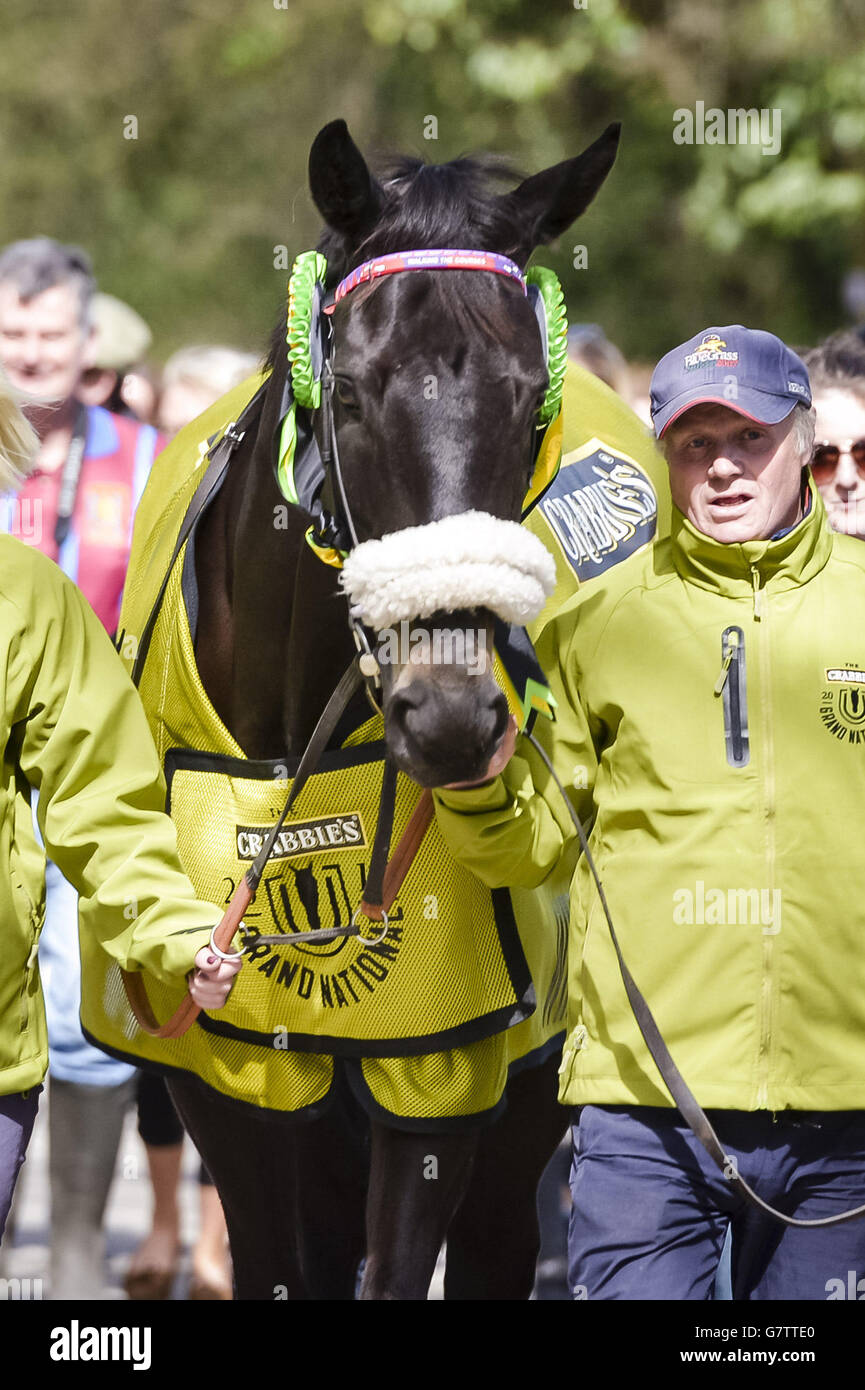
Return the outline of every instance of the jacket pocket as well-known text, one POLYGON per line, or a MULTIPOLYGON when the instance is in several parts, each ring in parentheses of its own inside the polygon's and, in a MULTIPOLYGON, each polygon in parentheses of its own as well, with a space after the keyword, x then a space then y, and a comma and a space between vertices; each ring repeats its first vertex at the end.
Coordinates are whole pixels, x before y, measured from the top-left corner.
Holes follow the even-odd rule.
POLYGON ((724 630, 721 641, 722 655, 722 668, 715 686, 715 695, 722 697, 726 753, 728 764, 737 768, 746 766, 750 758, 748 723, 744 632, 740 627, 730 626, 724 630))

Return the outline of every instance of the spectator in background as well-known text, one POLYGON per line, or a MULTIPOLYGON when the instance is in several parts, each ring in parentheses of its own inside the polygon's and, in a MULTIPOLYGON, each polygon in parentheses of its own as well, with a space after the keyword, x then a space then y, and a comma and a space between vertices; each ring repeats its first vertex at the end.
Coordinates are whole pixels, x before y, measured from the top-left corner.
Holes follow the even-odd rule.
MULTIPOLYGON (((95 285, 86 253, 42 237, 12 244, 0 253, 0 364, 25 404, 40 443, 34 467, 18 490, 0 497, 0 528, 45 553, 78 585, 110 635, 116 627, 131 542, 133 516, 156 452, 163 442, 153 428, 79 401, 77 393, 93 361, 94 338, 90 310, 95 285)), ((54 1298, 99 1299, 104 1281, 102 1224, 125 1112, 133 1094, 134 1070, 88 1045, 79 1024, 78 894, 50 860, 46 869, 46 920, 39 951, 45 986, 50 1054, 49 1114, 52 1206, 52 1293, 54 1298)))
POLYGON ((824 500, 831 525, 839 531, 865 540, 865 343, 856 331, 846 331, 835 334, 803 356, 812 382, 813 398, 817 416, 815 444, 811 472, 824 500))
POLYGON ((160 429, 170 438, 227 392, 253 374, 260 363, 257 355, 221 346, 193 346, 178 351, 164 365, 157 417, 160 429))
POLYGON ((91 352, 92 365, 83 373, 77 392, 78 397, 85 405, 100 405, 116 414, 130 416, 143 422, 151 422, 155 413, 157 392, 154 375, 144 362, 152 341, 151 331, 143 319, 132 307, 111 295, 99 292, 91 300, 91 323, 94 331, 91 352))
POLYGON ((601 327, 595 324, 578 324, 570 326, 568 333, 568 357, 577 362, 602 380, 627 402, 630 398, 629 370, 626 360, 618 348, 608 340, 601 327))
POLYGON ((630 388, 630 404, 632 409, 642 422, 651 429, 652 423, 650 393, 650 385, 654 369, 653 364, 631 361, 628 365, 630 388))

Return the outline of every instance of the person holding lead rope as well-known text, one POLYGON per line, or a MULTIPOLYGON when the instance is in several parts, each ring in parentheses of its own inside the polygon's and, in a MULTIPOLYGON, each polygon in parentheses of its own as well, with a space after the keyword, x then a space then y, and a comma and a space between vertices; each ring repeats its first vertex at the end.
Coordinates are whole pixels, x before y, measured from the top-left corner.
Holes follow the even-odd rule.
POLYGON ((664 356, 654 374, 651 393, 654 428, 666 452, 674 507, 671 536, 616 567, 566 604, 544 630, 536 649, 558 703, 556 724, 538 732, 538 745, 506 738, 482 782, 436 791, 438 821, 451 851, 489 886, 537 886, 551 872, 575 830, 550 768, 566 788, 590 834, 571 884, 568 1026, 558 1098, 574 1110, 570 1282, 575 1298, 709 1300, 726 1232, 731 1228, 733 1297, 754 1300, 831 1298, 865 1273, 865 866, 861 819, 865 795, 865 552, 853 538, 833 533, 808 467, 815 437, 809 378, 802 361, 773 335, 736 325, 709 329, 664 356))
MULTIPOLYGON (((4 947, 0 956, 0 1239, 34 1122, 48 1060, 45 1015, 38 969, 38 941, 44 916, 46 852, 79 893, 79 930, 97 934, 104 948, 125 971, 148 970, 175 986, 190 974, 189 989, 196 1004, 211 1011, 225 1004, 240 963, 208 945, 222 911, 198 899, 178 860, 174 826, 164 811, 165 789, 153 741, 139 698, 98 618, 75 585, 43 554, 12 537, 0 534, 0 917, 4 947), (31 813, 31 787, 38 793, 37 816, 45 850, 37 844, 31 813)), ((39 447, 5 379, 0 374, 0 485, 4 490, 19 484, 39 447)))

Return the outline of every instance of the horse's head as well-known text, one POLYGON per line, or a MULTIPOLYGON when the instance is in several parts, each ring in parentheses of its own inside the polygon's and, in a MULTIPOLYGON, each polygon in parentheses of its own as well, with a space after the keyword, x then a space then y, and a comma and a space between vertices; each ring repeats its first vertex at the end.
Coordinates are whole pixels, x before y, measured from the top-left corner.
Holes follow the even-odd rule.
POLYGON ((390 255, 446 248, 490 253, 483 270, 446 268, 442 257, 425 267, 365 277, 324 310, 331 334, 324 371, 324 401, 314 420, 322 457, 337 456, 333 493, 353 532, 344 577, 355 610, 375 634, 382 675, 388 745, 399 766, 423 785, 481 776, 506 727, 505 699, 492 677, 492 614, 523 623, 536 614, 551 585, 552 562, 534 537, 518 527, 550 413, 548 369, 538 312, 520 274, 534 248, 561 235, 588 205, 614 163, 619 127, 612 126, 584 152, 501 192, 502 169, 491 160, 462 159, 437 167, 406 159, 378 181, 340 120, 321 130, 312 147, 309 167, 312 196, 327 225, 318 250, 327 258, 325 286, 330 293, 354 270, 390 255))

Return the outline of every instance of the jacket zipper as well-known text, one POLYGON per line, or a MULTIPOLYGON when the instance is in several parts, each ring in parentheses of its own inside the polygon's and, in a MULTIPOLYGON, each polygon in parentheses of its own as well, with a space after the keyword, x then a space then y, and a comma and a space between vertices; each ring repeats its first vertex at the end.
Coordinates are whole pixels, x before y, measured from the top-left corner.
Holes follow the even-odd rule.
MULTIPOLYGON (((765 830, 765 859, 770 900, 774 900, 775 850, 775 791, 773 729, 771 711, 771 683, 769 633, 764 628, 762 637, 761 686, 761 709, 763 729, 763 783, 765 830)), ((772 969, 774 957, 773 936, 763 931, 761 995, 760 1000, 760 1033, 756 1105, 757 1109, 768 1109, 773 988, 772 969)), ((751 566, 751 575, 754 598, 754 622, 762 622, 769 616, 765 592, 761 587, 759 571, 756 566, 751 566)))
POLYGON ((722 634, 722 667, 714 688, 714 695, 722 697, 723 703, 725 743, 728 763, 736 768, 746 766, 750 760, 747 706, 747 697, 744 632, 739 626, 729 626, 722 634))
POLYGON ((26 1032, 30 1019, 30 988, 34 971, 37 967, 38 957, 38 938, 32 942, 24 970, 22 987, 19 995, 20 1017, 20 1032, 26 1032))
POLYGON ((761 621, 764 610, 764 591, 760 586, 760 575, 757 565, 751 565, 750 569, 753 594, 753 609, 755 621, 761 621))

